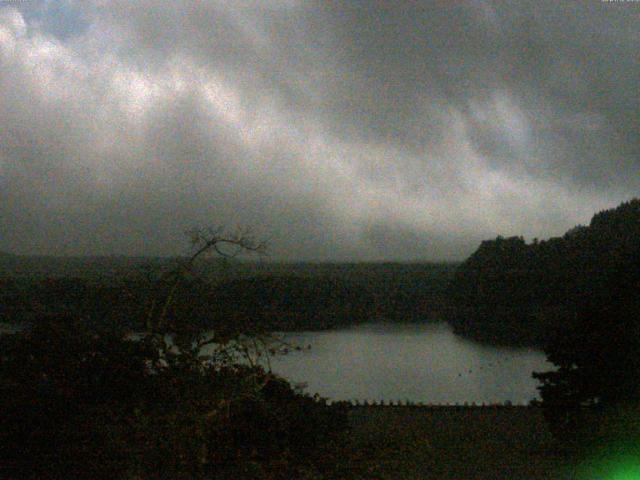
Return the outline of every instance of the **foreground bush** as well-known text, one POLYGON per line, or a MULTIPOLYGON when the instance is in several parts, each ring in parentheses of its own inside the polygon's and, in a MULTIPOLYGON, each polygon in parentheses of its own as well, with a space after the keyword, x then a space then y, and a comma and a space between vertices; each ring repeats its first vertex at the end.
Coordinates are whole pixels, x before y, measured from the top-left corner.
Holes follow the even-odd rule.
POLYGON ((256 366, 247 366, 229 361, 207 361, 187 353, 164 351, 158 337, 150 336, 135 341, 126 338, 123 332, 89 329, 78 319, 57 317, 39 320, 31 329, 0 337, 0 465, 1 478, 30 479, 95 479, 266 478, 270 479, 331 477, 337 457, 338 439, 346 426, 346 413, 340 408, 295 392, 288 383, 256 366))

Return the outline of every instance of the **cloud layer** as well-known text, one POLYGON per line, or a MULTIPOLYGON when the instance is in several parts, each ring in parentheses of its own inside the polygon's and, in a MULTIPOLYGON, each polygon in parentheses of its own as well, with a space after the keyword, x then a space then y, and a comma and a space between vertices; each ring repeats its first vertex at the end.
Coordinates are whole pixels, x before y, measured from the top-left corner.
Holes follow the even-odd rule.
POLYGON ((0 248, 21 253, 76 254, 174 254, 184 250, 183 230, 195 225, 251 226, 258 235, 270 239, 273 258, 337 260, 428 260, 465 258, 483 238, 514 234, 544 238, 589 220, 592 213, 639 194, 640 113, 639 76, 640 4, 631 2, 483 1, 430 2, 218 1, 73 1, 0 3, 0 248))

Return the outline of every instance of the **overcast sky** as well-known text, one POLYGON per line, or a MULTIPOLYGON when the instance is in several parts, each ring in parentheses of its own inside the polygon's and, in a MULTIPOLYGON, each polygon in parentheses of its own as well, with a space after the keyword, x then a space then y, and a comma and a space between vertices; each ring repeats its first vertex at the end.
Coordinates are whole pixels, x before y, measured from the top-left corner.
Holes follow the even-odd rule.
POLYGON ((588 221, 595 212, 640 195, 640 2, 567 1, 411 0, 344 1, 264 0, 0 1, 0 249, 17 253, 70 254, 176 254, 187 246, 182 231, 193 226, 248 226, 269 242, 272 258, 298 260, 459 260, 470 254, 482 239, 513 235, 546 238, 588 221))

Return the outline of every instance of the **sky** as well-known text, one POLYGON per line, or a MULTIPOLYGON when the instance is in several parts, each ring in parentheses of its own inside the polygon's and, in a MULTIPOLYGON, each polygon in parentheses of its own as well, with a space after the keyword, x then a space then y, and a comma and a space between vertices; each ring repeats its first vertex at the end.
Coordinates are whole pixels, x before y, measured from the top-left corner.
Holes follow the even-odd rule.
POLYGON ((175 255, 189 248, 183 231, 195 227, 250 228, 256 237, 267 240, 271 259, 329 261, 457 261, 470 255, 483 239, 515 235, 540 239, 561 235, 573 226, 588 223, 593 213, 640 195, 640 1, 565 0, 379 0, 375 1, 299 0, 168 1, 160 0, 0 0, 0 250, 23 254, 76 255, 175 255))

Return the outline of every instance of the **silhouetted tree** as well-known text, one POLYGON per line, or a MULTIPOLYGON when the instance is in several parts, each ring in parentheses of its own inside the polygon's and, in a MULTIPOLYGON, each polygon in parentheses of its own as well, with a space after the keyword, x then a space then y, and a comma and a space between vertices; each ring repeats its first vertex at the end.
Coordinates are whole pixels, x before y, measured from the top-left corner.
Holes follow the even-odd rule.
POLYGON ((31 327, 0 338, 0 477, 11 479, 76 479, 87 478, 190 479, 207 478, 274 479, 331 477, 337 461, 337 440, 347 424, 343 406, 328 406, 325 400, 299 394, 286 381, 262 369, 252 356, 269 349, 258 345, 262 339, 238 326, 230 331, 227 326, 210 331, 184 317, 184 311, 172 308, 192 280, 194 263, 209 251, 226 257, 246 250, 257 251, 260 246, 245 235, 230 236, 219 230, 195 231, 193 237, 194 253, 150 282, 150 301, 143 317, 148 330, 136 333, 122 327, 98 327, 90 319, 72 315, 42 316, 31 327), (214 349, 202 355, 204 346, 214 349), (236 353, 246 360, 240 363, 236 353))
MULTIPOLYGON (((451 309, 448 318, 457 332, 492 343, 531 344, 542 346, 549 340, 558 323, 575 316, 577 309, 595 296, 605 300, 614 295, 612 286, 624 278, 631 282, 638 269, 637 252, 640 246, 640 199, 634 199, 615 208, 594 214, 589 226, 578 226, 568 231, 564 236, 526 244, 521 237, 501 238, 484 242, 458 269, 450 285, 449 294, 451 309)), ((632 295, 627 289, 622 295, 632 295)))
MULTIPOLYGON (((540 381, 539 389, 547 419, 557 438, 574 441, 594 439, 588 432, 599 432, 600 438, 621 433, 602 432, 603 421, 611 423, 620 411, 638 411, 640 404, 640 306, 638 295, 640 291, 640 247, 634 252, 628 252, 626 258, 629 263, 618 265, 618 268, 601 272, 609 287, 605 290, 594 291, 584 297, 584 302, 566 317, 545 349, 548 358, 556 367, 554 371, 534 373, 534 377, 540 381)), ((627 424, 625 436, 640 440, 638 425, 627 424)))

